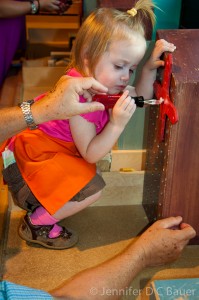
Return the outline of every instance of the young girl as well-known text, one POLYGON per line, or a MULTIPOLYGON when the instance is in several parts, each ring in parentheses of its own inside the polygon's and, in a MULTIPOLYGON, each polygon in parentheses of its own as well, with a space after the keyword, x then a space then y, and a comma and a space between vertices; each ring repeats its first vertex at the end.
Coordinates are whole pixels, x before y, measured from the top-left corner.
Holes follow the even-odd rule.
MULTIPOLYGON (((89 16, 80 29, 76 39, 71 62, 66 74, 74 77, 91 76, 107 87, 109 94, 123 93, 111 111, 99 111, 73 117, 69 120, 56 120, 39 125, 37 130, 27 130, 16 136, 9 148, 14 148, 14 154, 16 161, 4 170, 4 178, 9 184, 19 205, 29 211, 24 218, 19 229, 20 236, 27 241, 40 244, 46 247, 54 249, 63 249, 73 246, 77 241, 77 234, 56 224, 61 220, 78 212, 94 202, 98 199, 105 184, 98 172, 95 164, 109 152, 118 139, 136 109, 136 105, 130 96, 141 95, 148 99, 153 96, 153 83, 156 77, 156 69, 164 64, 159 58, 164 51, 174 51, 175 46, 163 40, 157 41, 151 56, 143 68, 140 79, 135 89, 128 86, 130 77, 145 54, 146 48, 145 32, 143 21, 149 18, 154 23, 153 3, 149 0, 139 0, 132 9, 126 12, 121 12, 114 9, 102 8, 95 11, 89 16), (13 177, 16 181, 16 173, 18 181, 13 184, 13 177)), ((87 101, 80 97, 80 102, 87 101)))

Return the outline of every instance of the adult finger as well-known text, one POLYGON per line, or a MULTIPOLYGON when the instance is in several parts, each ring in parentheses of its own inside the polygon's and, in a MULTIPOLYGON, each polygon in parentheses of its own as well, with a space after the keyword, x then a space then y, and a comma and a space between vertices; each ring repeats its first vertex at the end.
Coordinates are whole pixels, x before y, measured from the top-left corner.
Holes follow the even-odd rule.
POLYGON ((180 225, 181 231, 182 231, 185 237, 185 238, 190 239, 194 238, 196 236, 196 232, 194 228, 188 224, 184 223, 183 223, 181 224, 180 225))
POLYGON ((83 90, 82 96, 88 101, 86 102, 91 102, 92 100, 93 93, 92 93, 88 90, 83 90))
POLYGON ((83 90, 92 90, 92 93, 104 93, 108 92, 108 88, 103 85, 93 78, 91 77, 87 77, 89 78, 82 78, 82 80, 81 85, 83 90))
POLYGON ((178 217, 170 217, 159 220, 154 223, 154 227, 155 226, 158 228, 165 228, 170 229, 175 226, 178 226, 182 221, 182 217, 180 216, 176 216, 178 217))

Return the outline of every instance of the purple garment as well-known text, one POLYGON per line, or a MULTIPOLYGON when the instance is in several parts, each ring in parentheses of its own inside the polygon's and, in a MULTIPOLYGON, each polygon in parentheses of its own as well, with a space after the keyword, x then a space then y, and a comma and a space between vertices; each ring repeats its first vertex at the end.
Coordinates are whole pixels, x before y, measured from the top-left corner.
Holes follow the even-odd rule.
POLYGON ((4 18, 0 19, 0 87, 1 87, 10 67, 12 61, 15 55, 16 51, 20 48, 25 48, 25 16, 21 16, 19 17, 3 19, 4 18))

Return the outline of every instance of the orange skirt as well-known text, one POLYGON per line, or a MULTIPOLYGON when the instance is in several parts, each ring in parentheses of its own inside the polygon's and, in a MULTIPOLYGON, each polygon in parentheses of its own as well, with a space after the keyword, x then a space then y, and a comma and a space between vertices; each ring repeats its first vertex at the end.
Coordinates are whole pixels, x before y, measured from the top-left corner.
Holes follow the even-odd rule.
POLYGON ((96 174, 96 165, 88 163, 82 158, 73 142, 66 142, 50 136, 49 136, 40 130, 29 131, 31 130, 26 130, 16 136, 14 153, 17 164, 24 179, 37 199, 46 209, 50 214, 54 214, 58 210, 84 187, 96 174))

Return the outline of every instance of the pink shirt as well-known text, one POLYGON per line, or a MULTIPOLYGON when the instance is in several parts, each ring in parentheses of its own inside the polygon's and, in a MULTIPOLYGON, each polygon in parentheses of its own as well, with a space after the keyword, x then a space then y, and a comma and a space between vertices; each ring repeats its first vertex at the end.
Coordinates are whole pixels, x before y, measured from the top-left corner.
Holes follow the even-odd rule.
MULTIPOLYGON (((73 140, 70 129, 69 120, 53 120, 55 121, 50 121, 39 125, 39 129, 49 135, 62 140, 70 142, 73 142, 73 140)), ((109 120, 109 114, 107 110, 103 111, 98 111, 85 114, 81 114, 81 116, 89 122, 95 124, 96 130, 96 134, 99 134, 105 126, 109 120)), ((71 69, 67 74, 73 77, 82 77, 80 73, 78 73, 75 69, 71 69)), ((80 97, 80 102, 86 102, 86 98, 85 100, 81 95, 80 97)), ((44 96, 42 95, 41 95, 35 99, 35 101, 39 100, 44 96)))

